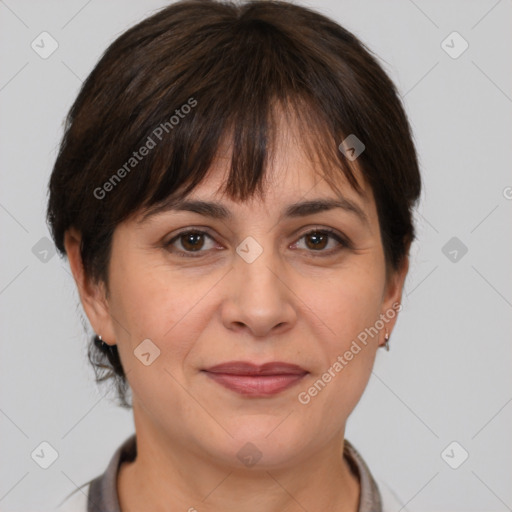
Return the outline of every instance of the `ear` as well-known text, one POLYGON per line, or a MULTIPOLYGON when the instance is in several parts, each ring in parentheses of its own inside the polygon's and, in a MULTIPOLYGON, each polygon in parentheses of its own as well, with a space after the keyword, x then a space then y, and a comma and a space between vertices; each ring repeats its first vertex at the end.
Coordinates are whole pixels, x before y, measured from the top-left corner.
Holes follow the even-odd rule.
MULTIPOLYGON (((398 317, 399 312, 402 308, 401 303, 404 283, 409 269, 409 261, 408 250, 401 266, 398 270, 390 270, 390 274, 386 286, 383 297, 381 316, 385 323, 384 333, 386 330, 390 336, 398 317)), ((385 342, 383 333, 382 342, 378 344, 382 346, 385 342)))
POLYGON ((102 336, 103 341, 115 346, 115 336, 107 298, 105 283, 101 282, 93 283, 85 273, 81 256, 80 245, 81 247, 81 234, 74 228, 70 228, 65 232, 64 239, 64 244, 71 270, 78 289, 81 302, 85 312, 95 332, 102 336))

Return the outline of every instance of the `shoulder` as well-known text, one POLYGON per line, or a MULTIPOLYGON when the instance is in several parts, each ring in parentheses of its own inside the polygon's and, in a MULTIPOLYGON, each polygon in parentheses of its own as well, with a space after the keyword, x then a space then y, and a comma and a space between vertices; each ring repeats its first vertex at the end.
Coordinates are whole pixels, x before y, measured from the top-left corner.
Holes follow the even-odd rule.
POLYGON ((109 462, 105 471, 99 475, 78 487, 64 498, 56 508, 56 512, 88 512, 89 507, 98 512, 103 511, 116 512, 120 512, 116 483, 120 465, 123 461, 132 460, 136 457, 136 436, 133 434, 126 438, 123 442, 116 450, 109 462))
POLYGON ((387 483, 379 475, 373 476, 361 454, 358 451, 346 438, 345 443, 344 454, 356 470, 359 476, 361 487, 361 495, 359 512, 368 512, 377 509, 381 512, 397 512, 402 511, 407 512, 405 505, 387 483))
POLYGON ((87 512, 87 503, 89 494, 90 486, 90 482, 84 486, 80 488, 75 490, 71 495, 67 496, 56 509, 56 512, 87 512))
POLYGON ((375 480, 379 490, 381 498, 382 508, 382 512, 394 512, 403 511, 407 512, 407 508, 405 508, 405 504, 395 493, 389 486, 382 478, 376 478, 375 480))

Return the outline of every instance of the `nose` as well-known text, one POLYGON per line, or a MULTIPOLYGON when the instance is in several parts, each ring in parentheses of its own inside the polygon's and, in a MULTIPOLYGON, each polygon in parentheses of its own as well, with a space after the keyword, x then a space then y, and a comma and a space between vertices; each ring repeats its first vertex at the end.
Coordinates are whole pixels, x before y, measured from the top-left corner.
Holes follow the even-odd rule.
POLYGON ((286 280, 286 271, 274 255, 272 250, 268 249, 263 251, 256 260, 249 263, 241 257, 236 258, 228 278, 228 286, 225 300, 222 305, 222 321, 226 328, 242 333, 246 331, 253 336, 259 338, 284 332, 292 327, 296 321, 297 315, 293 303, 294 294, 286 280))

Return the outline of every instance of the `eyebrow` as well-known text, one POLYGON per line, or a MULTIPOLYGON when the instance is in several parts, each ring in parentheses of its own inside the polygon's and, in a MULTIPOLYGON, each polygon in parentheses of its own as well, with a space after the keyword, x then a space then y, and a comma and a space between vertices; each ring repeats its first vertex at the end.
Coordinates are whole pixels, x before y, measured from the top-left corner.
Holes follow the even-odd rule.
MULTIPOLYGON (((286 218, 298 218, 336 209, 341 209, 356 216, 359 220, 368 226, 370 225, 368 217, 362 208, 356 203, 349 199, 339 195, 338 198, 320 198, 289 204, 280 215, 279 222, 286 218)), ((219 220, 231 220, 234 216, 232 212, 221 203, 209 201, 186 199, 177 200, 173 198, 170 198, 157 206, 148 210, 139 221, 139 224, 158 214, 169 211, 186 211, 193 212, 208 217, 219 220)))

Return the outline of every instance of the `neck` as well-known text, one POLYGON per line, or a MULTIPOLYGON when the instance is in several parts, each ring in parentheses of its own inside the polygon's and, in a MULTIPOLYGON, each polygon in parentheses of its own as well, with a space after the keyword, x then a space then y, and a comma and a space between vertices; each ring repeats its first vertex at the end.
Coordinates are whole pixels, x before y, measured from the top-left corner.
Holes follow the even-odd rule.
POLYGON ((242 502, 244 512, 259 512, 263 510, 270 512, 302 512, 306 510, 329 510, 337 512, 357 512, 360 492, 359 479, 351 470, 349 465, 342 455, 343 443, 338 440, 326 446, 324 450, 292 467, 276 470, 235 469, 210 463, 183 448, 171 446, 166 450, 173 453, 171 457, 153 439, 137 435, 137 457, 133 462, 121 464, 118 476, 118 493, 122 512, 133 512, 143 510, 151 510, 155 512, 174 510, 210 512, 221 510, 228 512, 239 510, 242 502))

